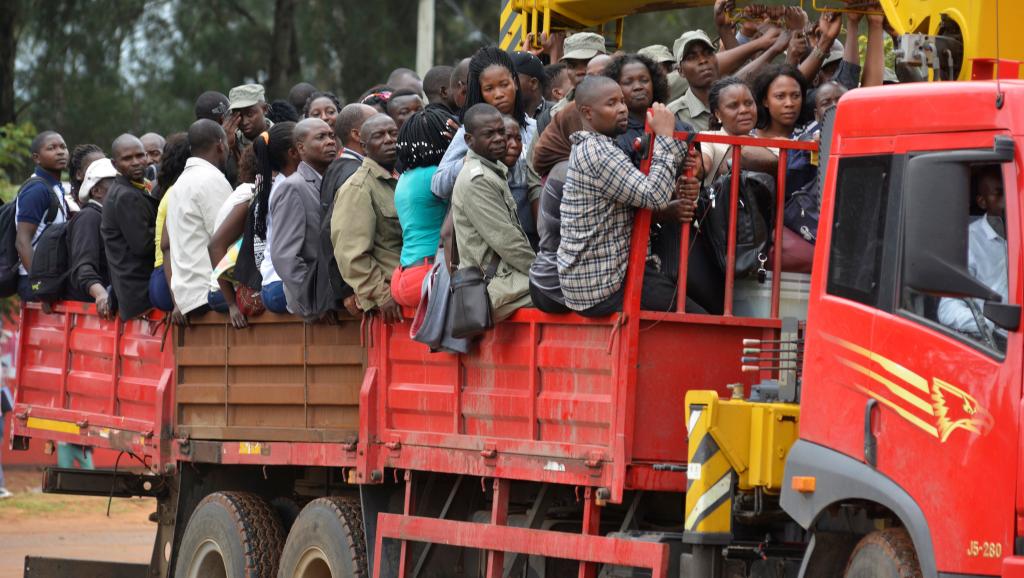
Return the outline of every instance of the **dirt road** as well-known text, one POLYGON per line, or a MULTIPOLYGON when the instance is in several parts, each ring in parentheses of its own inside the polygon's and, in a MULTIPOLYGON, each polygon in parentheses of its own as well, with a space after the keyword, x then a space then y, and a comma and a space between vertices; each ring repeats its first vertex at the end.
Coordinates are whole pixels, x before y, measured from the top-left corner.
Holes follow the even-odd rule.
POLYGON ((16 493, 15 497, 0 501, 0 578, 22 578, 25 555, 144 563, 149 561, 157 525, 148 521, 149 514, 155 511, 155 500, 149 499, 114 500, 109 519, 106 515, 107 502, 106 498, 48 495, 39 493, 41 473, 37 471, 15 470, 5 469, 8 489, 16 493))

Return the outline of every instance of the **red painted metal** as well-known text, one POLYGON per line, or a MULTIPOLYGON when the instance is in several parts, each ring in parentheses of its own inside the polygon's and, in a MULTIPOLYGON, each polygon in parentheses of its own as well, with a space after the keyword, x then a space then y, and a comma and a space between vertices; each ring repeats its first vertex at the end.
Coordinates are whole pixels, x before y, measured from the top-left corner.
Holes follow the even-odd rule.
MULTIPOLYGON (((736 242, 737 221, 739 197, 739 182, 742 171, 734 170, 731 175, 729 205, 729 221, 727 243, 726 276, 724 298, 724 313, 726 317, 732 316, 735 278, 736 242)), ((732 150, 732 167, 741 167, 741 146, 735 146, 732 150)))
POLYGON ((13 422, 13 434, 130 452, 148 465, 158 467, 166 461, 165 444, 172 391, 173 360, 168 348, 161 352, 160 317, 123 322, 119 319, 108 321, 98 318, 93 305, 69 302, 55 304, 53 314, 43 313, 39 304, 23 304, 16 357, 15 418, 13 422))
MULTIPOLYGON (((779 170, 777 176, 775 218, 774 229, 773 270, 770 311, 770 318, 778 318, 779 314, 782 268, 782 262, 784 215, 786 196, 786 170, 779 170)), ((778 157, 778 167, 788 167, 788 150, 780 149, 778 157)))
POLYGON ((393 539, 442 544, 450 546, 483 550, 498 550, 545 557, 574 559, 587 562, 650 569, 652 578, 667 578, 668 546, 663 544, 624 540, 597 536, 539 530, 391 514, 380 514, 378 518, 374 564, 374 578, 381 578, 383 539, 393 539))
MULTIPOLYGON (((506 526, 508 521, 509 497, 511 482, 506 479, 496 478, 493 482, 492 512, 491 525, 496 526, 506 526)), ((504 566, 504 550, 489 550, 487 556, 487 564, 485 578, 501 578, 504 566)))
MULTIPOLYGON (((582 535, 587 536, 600 535, 600 509, 597 505, 593 488, 586 488, 584 497, 583 514, 582 535)), ((597 572, 597 566, 591 562, 584 561, 580 563, 578 578, 596 578, 597 572)))
MULTIPOLYGON (((864 460, 864 413, 870 392, 881 399, 875 419, 878 443, 877 470, 901 487, 924 513, 938 571, 952 575, 1024 576, 1020 558, 1012 558, 1019 514, 1024 513, 1024 492, 1020 488, 1022 393, 1024 337, 1020 331, 1009 331, 1005 358, 995 358, 898 308, 892 314, 828 293, 828 275, 838 168, 846 158, 944 150, 991 149, 994 135, 1013 135, 1017 148, 1015 163, 1004 166, 1008 253, 1009 303, 1024 304, 1024 248, 1022 244, 1024 173, 1021 108, 1009 105, 1024 98, 1024 82, 1003 81, 1007 107, 995 108, 996 83, 946 83, 855 90, 844 96, 838 107, 824 191, 808 315, 800 430, 801 438, 844 454, 857 461, 864 460), (988 545, 989 557, 971 549, 971 544, 988 545), (858 370, 843 361, 859 364, 858 370)), ((899 238, 885 238, 886 243, 899 243, 899 238)))

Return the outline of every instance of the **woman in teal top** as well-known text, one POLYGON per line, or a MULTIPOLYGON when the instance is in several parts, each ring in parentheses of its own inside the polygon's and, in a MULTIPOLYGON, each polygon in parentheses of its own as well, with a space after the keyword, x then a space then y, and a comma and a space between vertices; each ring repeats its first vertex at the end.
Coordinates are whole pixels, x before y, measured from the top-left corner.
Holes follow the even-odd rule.
POLYGON ((431 269, 440 241, 440 233, 448 208, 447 202, 435 197, 431 191, 431 180, 451 140, 451 130, 448 125, 449 116, 436 109, 426 109, 411 116, 400 129, 397 147, 398 161, 403 170, 395 191, 395 204, 403 234, 403 244, 399 267, 394 270, 390 289, 397 304, 415 308, 419 302, 423 280, 431 269))

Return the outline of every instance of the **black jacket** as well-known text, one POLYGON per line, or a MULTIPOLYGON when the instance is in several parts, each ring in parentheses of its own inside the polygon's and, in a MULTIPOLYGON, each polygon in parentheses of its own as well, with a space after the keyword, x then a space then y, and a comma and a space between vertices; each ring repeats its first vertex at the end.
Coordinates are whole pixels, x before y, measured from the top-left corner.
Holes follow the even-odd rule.
POLYGON ((110 285, 110 277, 100 229, 102 221, 102 205, 89 201, 68 223, 66 232, 68 245, 69 267, 69 275, 68 290, 70 299, 81 301, 93 301, 88 289, 97 282, 105 288, 110 285))
POLYGON ((155 257, 155 245, 154 234, 158 200, 148 193, 135 187, 126 177, 117 176, 110 188, 105 201, 102 219, 101 231, 113 287, 122 320, 136 318, 151 308, 148 291, 148 283, 154 267, 155 257))

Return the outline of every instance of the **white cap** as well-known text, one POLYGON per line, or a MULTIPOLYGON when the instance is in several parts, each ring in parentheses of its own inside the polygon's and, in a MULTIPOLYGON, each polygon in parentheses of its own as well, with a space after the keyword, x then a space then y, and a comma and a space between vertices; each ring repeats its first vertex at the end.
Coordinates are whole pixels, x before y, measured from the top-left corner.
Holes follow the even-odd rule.
POLYGON ((83 183, 78 193, 79 201, 83 205, 88 201, 90 192, 94 185, 103 179, 116 177, 118 173, 109 158, 102 158, 91 163, 87 169, 83 183))

